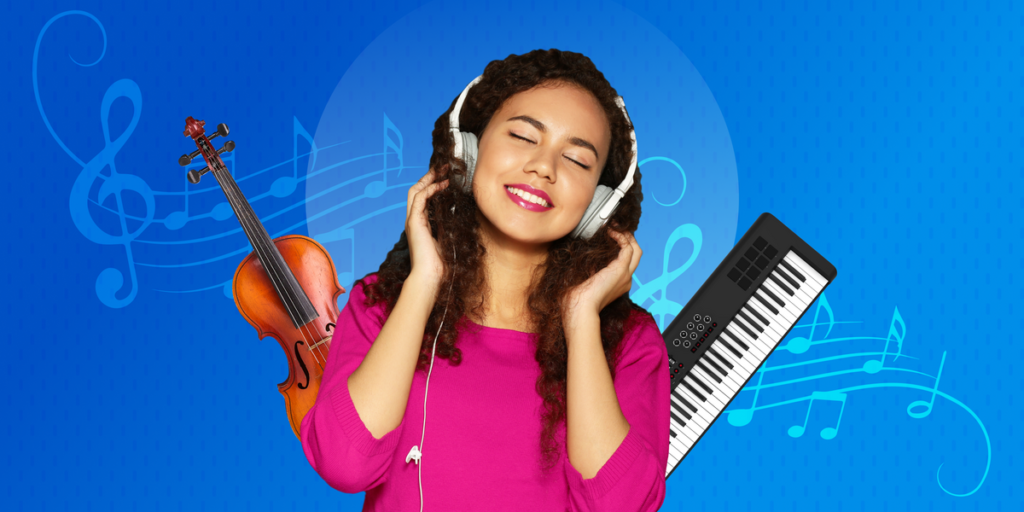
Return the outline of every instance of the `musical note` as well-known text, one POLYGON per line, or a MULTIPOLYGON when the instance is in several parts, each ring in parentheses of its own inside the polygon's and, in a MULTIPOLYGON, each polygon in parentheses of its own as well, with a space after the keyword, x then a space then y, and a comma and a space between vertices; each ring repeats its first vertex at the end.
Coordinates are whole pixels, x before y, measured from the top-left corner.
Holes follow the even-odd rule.
POLYGON ((381 181, 373 181, 366 185, 364 192, 365 195, 372 198, 380 197, 387 188, 388 150, 390 147, 397 156, 398 162, 398 176, 404 167, 403 151, 404 141, 402 134, 384 112, 383 115, 383 141, 384 145, 382 153, 383 157, 383 166, 384 172, 381 181), (398 144, 389 136, 389 130, 394 132, 398 138, 398 144))
POLYGON ((185 180, 184 205, 184 209, 181 211, 175 211, 167 215, 163 222, 166 228, 172 230, 177 230, 184 226, 189 221, 189 198, 190 184, 185 180))
POLYGON ((652 300, 653 304, 646 308, 651 314, 660 316, 658 322, 659 328, 664 329, 665 315, 676 316, 683 306, 668 299, 667 287, 686 271, 693 264, 700 252, 703 238, 700 228, 693 224, 684 224, 677 227, 668 237, 663 254, 663 271, 661 275, 645 284, 641 282, 635 272, 632 279, 639 285, 639 289, 629 297, 637 304, 643 306, 648 299, 652 300), (689 239, 693 244, 693 250, 688 260, 679 267, 670 272, 668 268, 670 256, 676 242, 682 239, 689 239), (660 292, 660 298, 655 299, 651 296, 656 292, 660 292))
POLYGON ((923 401, 915 401, 908 405, 907 410, 908 415, 916 419, 920 419, 926 417, 931 413, 934 403, 934 402, 946 356, 946 352, 944 350, 940 363, 940 367, 936 376, 932 394, 931 400, 927 402, 923 401), (924 407, 924 411, 914 411, 914 407, 924 407))
POLYGON ((820 400, 840 402, 842 405, 836 423, 835 427, 827 427, 821 430, 820 435, 822 439, 829 440, 836 438, 845 406, 847 395, 844 393, 833 391, 829 391, 823 392, 819 391, 815 391, 811 394, 803 425, 797 425, 793 426, 788 429, 788 435, 794 438, 801 437, 805 432, 811 410, 815 400, 820 400))
POLYGON ((337 241, 348 240, 351 242, 350 246, 351 250, 350 254, 350 270, 345 272, 339 272, 338 275, 339 282, 342 283, 342 287, 349 288, 354 280, 355 270, 355 262, 356 242, 354 229, 343 227, 316 237, 317 241, 322 244, 337 241))
POLYGON ((729 423, 734 426, 741 427, 750 423, 753 417, 753 413, 757 408, 757 402, 761 385, 763 381, 765 367, 757 370, 758 378, 757 388, 755 390, 755 395, 750 407, 747 409, 727 410, 729 423))
POLYGON ((863 368, 865 372, 873 374, 878 372, 884 367, 885 357, 888 352, 890 342, 895 337, 898 349, 894 361, 900 357, 906 332, 906 326, 896 307, 893 316, 891 320, 889 332, 886 339, 886 343, 880 360, 869 360, 864 363, 863 368), (897 332, 896 327, 897 323, 901 326, 903 332, 897 332))
POLYGON ((806 338, 798 336, 792 338, 784 345, 779 347, 779 349, 784 349, 794 354, 800 354, 806 352, 813 343, 814 333, 817 325, 820 312, 824 309, 828 316, 829 321, 828 328, 825 337, 827 337, 835 323, 834 314, 824 294, 822 294, 817 302, 814 319, 811 325, 811 331, 806 338))
POLYGON ((293 172, 292 176, 287 176, 281 177, 274 181, 270 188, 270 193, 274 196, 280 198, 285 197, 293 193, 296 188, 298 180, 298 151, 297 144, 300 136, 306 140, 310 146, 310 161, 309 168, 315 168, 317 154, 318 150, 313 138, 295 116, 293 116, 293 156, 292 160, 293 172))

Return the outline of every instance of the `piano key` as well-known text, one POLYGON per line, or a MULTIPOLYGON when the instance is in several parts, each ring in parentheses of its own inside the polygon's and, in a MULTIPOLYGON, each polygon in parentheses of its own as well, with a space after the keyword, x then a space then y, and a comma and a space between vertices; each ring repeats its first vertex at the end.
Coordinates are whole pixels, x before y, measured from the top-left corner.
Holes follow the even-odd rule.
POLYGON ((704 390, 708 392, 705 395, 709 402, 716 407, 723 409, 726 403, 721 395, 722 395, 722 390, 712 382, 707 384, 703 383, 711 380, 698 368, 693 368, 689 375, 691 378, 698 379, 701 384, 703 384, 704 390))
MULTIPOLYGON (((794 322, 798 317, 804 308, 792 308, 790 303, 797 302, 804 304, 803 296, 795 298, 786 296, 786 299, 780 299, 781 304, 780 308, 783 312, 788 314, 794 322)), ((779 296, 784 293, 774 282, 769 280, 762 283, 761 290, 767 293, 772 292, 773 295, 779 296)))
POLYGON ((795 290, 798 290, 802 287, 800 282, 798 281, 792 276, 789 273, 781 263, 781 260, 780 263, 776 268, 776 272, 795 290))
POLYGON ((784 267, 788 271, 800 281, 802 282, 806 282, 806 277, 787 261, 786 256, 780 261, 780 265, 784 267))
POLYGON ((685 425, 685 420, 683 420, 680 416, 676 415, 675 411, 671 410, 670 411, 670 415, 675 421, 681 425, 685 425))
POLYGON ((710 355, 710 348, 705 354, 705 355, 700 362, 705 364, 713 369, 722 377, 726 377, 729 372, 721 365, 717 362, 715 358, 710 355))
POLYGON ((730 352, 738 359, 742 359, 742 354, 739 349, 726 341, 720 334, 717 340, 717 343, 720 343, 726 350, 730 352))
MULTIPOLYGON (((720 350, 718 353, 722 355, 725 359, 735 367, 734 369, 739 379, 745 381, 756 369, 756 367, 752 366, 742 359, 735 357, 734 353, 730 351, 724 351, 720 350)), ((721 338, 719 338, 718 342, 722 342, 721 338)))
POLYGON ((755 301, 747 304, 751 307, 772 320, 774 325, 770 325, 775 332, 777 336, 784 334, 792 324, 792 321, 787 317, 780 316, 779 314, 774 314, 767 309, 760 301, 755 301))
MULTIPOLYGON (((729 341, 734 341, 738 344, 746 341, 747 350, 756 362, 752 361, 752 365, 755 365, 766 358, 770 350, 767 348, 768 344, 763 344, 757 341, 748 339, 740 340, 745 337, 745 334, 736 334, 731 337, 729 341)), ((722 333, 727 336, 731 334, 722 333)))
POLYGON ((780 288, 788 295, 791 297, 795 295, 795 291, 786 285, 776 274, 776 272, 770 273, 768 278, 780 288))
MULTIPOLYGON (((791 288, 794 292, 794 296, 800 298, 804 302, 812 302, 814 298, 813 291, 813 284, 807 284, 798 288, 791 288)), ((780 266, 775 268, 771 275, 775 276, 777 279, 784 275, 784 269, 780 266)), ((783 280, 779 282, 785 281, 783 280)))
POLYGON ((728 341, 734 345, 745 351, 749 351, 750 347, 745 343, 745 338, 741 340, 736 331, 728 328, 719 336, 727 336, 728 341))
POLYGON ((691 394, 687 388, 683 387, 680 392, 682 399, 694 404, 699 404, 700 406, 695 408, 693 417, 691 421, 701 427, 705 427, 713 421, 714 417, 708 414, 706 410, 703 407, 703 402, 691 394))
POLYGON ((734 367, 730 362, 726 361, 724 357, 720 356, 718 351, 715 346, 711 346, 706 353, 711 353, 716 356, 719 360, 726 368, 731 369, 734 367))
POLYGON ((716 372, 711 369, 710 365, 706 364, 707 357, 703 357, 694 364, 704 371, 702 372, 720 385, 722 382, 722 377, 716 372))
MULTIPOLYGON (((765 329, 761 336, 773 339, 782 337, 784 333, 780 333, 781 326, 778 321, 769 321, 759 324, 765 329)), ((756 303, 749 303, 745 305, 744 309, 751 313, 758 315, 754 318, 764 318, 764 315, 772 316, 766 309, 760 309, 756 303)))
POLYGON ((804 277, 814 283, 814 284, 819 290, 825 286, 828 282, 821 275, 800 258, 791 250, 783 259, 783 261, 787 262, 797 270, 803 273, 804 277))
POLYGON ((749 314, 753 316, 762 326, 766 327, 770 327, 770 321, 765 317, 760 314, 751 307, 748 301, 741 310, 741 311, 745 310, 749 314))
POLYGON ((773 300, 778 307, 783 308, 786 306, 786 303, 778 296, 773 292, 769 286, 769 280, 765 280, 759 290, 773 300))
POLYGON ((755 291, 754 296, 763 306, 771 312, 773 316, 779 315, 779 311, 775 307, 770 301, 770 299, 766 298, 760 293, 760 289, 755 291))
POLYGON ((694 413, 697 413, 698 409, 693 403, 683 396, 683 390, 682 386, 677 385, 672 394, 678 398, 682 404, 682 406, 688 409, 694 413))
MULTIPOLYGON (((749 340, 744 340, 748 342, 746 351, 748 356, 746 359, 749 359, 749 366, 750 366, 756 369, 756 366, 767 357, 768 351, 755 341, 749 340)), ((738 342, 739 337, 746 335, 738 335, 737 337, 728 339, 729 341, 738 342)), ((725 337, 730 335, 723 333, 725 337)))
MULTIPOLYGON (((792 317, 795 323, 796 319, 805 311, 810 307, 810 302, 801 295, 790 298, 784 310, 785 312, 792 317)), ((772 286, 775 286, 773 282, 772 286)))
POLYGON ((740 329, 745 330, 751 338, 755 338, 759 335, 754 332, 753 328, 746 324, 746 320, 741 317, 737 315, 730 324, 734 325, 740 329))
POLYGON ((755 320, 745 312, 745 308, 741 308, 737 313, 737 316, 744 321, 747 326, 758 331, 758 333, 763 333, 764 329, 759 322, 755 320))
POLYGON ((711 399, 712 390, 707 385, 702 382, 701 378, 697 376, 698 370, 692 367, 690 371, 684 379, 684 380, 688 380, 696 393, 700 393, 701 396, 697 398, 703 397, 702 401, 706 402, 711 399))
MULTIPOLYGON (((695 397, 699 402, 706 402, 706 397, 700 392, 696 390, 696 385, 691 383, 685 376, 682 381, 682 383, 686 388, 690 392, 691 396, 695 397)), ((700 408, 702 404, 698 403, 698 411, 700 408)))
POLYGON ((717 365, 716 368, 721 368, 724 376, 723 378, 723 382, 729 382, 730 387, 738 389, 744 384, 736 378, 736 372, 725 369, 728 368, 723 365, 719 365, 715 358, 710 351, 706 353, 704 358, 706 363, 717 365))
MULTIPOLYGON (((712 389, 712 391, 708 396, 716 402, 715 405, 716 410, 721 410, 725 408, 732 394, 730 391, 730 386, 718 385, 716 382, 709 385, 712 389)), ((695 369, 692 371, 700 371, 695 369)), ((706 374, 701 375, 706 377, 706 374)))

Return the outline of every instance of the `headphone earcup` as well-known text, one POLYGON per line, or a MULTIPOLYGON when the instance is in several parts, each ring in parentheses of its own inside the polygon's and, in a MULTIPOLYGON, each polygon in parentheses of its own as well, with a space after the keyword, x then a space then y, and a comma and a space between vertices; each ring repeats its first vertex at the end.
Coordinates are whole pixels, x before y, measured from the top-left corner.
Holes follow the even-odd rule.
POLYGON ((589 239, 603 226, 604 222, 598 214, 601 209, 612 196, 613 188, 603 185, 598 185, 593 198, 576 228, 571 233, 572 237, 577 238, 589 239))
POLYGON ((464 181, 460 176, 452 175, 451 179, 454 184, 467 193, 471 193, 472 189, 472 183, 478 151, 478 139, 476 135, 470 132, 460 132, 457 136, 461 135, 462 139, 461 148, 461 154, 455 155, 464 161, 466 165, 466 175, 464 181))

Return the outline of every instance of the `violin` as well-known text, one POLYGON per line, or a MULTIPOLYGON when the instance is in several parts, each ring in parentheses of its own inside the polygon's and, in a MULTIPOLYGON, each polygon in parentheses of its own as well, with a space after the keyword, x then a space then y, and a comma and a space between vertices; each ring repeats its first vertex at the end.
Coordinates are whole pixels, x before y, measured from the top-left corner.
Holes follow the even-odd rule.
POLYGON ((285 401, 286 413, 294 434, 299 438, 301 421, 315 403, 329 351, 331 339, 339 313, 336 300, 345 290, 339 285, 334 264, 324 247, 312 239, 301 235, 287 235, 272 240, 221 159, 220 154, 234 150, 234 141, 227 141, 220 150, 214 150, 210 141, 218 136, 227 137, 229 130, 226 124, 220 123, 216 132, 207 137, 204 130, 205 121, 198 121, 188 116, 184 135, 192 138, 198 149, 179 158, 179 164, 185 167, 200 153, 208 166, 200 170, 190 170, 186 176, 190 183, 197 184, 204 173, 211 172, 224 193, 254 250, 239 265, 234 273, 232 288, 235 303, 243 317, 256 329, 260 339, 271 336, 279 342, 288 360, 288 378, 277 386, 285 401))

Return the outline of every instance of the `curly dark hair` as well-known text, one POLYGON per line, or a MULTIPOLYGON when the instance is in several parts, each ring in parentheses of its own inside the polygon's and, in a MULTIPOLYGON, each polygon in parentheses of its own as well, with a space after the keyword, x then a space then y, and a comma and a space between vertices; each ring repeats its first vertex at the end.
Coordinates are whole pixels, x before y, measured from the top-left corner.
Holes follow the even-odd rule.
MULTIPOLYGON (((560 305, 565 294, 609 264, 618 255, 619 246, 607 232, 610 227, 620 232, 635 233, 641 214, 641 175, 636 171, 633 183, 608 223, 588 240, 573 239, 568 235, 551 243, 539 280, 535 278, 528 295, 529 324, 539 336, 534 357, 542 370, 535 389, 545 402, 540 448, 546 470, 553 466, 565 440, 555 440, 558 425, 566 419, 567 348, 560 305)), ((598 182, 615 189, 625 177, 632 157, 631 126, 614 101, 618 94, 588 57, 577 53, 553 49, 533 51, 489 62, 480 82, 469 90, 459 117, 461 130, 481 136, 494 113, 513 95, 554 81, 576 86, 592 93, 604 110, 610 126, 611 140, 607 162, 598 182)), ((416 370, 427 371, 435 335, 446 307, 448 317, 459 320, 445 322, 437 340, 436 355, 458 366, 462 355, 456 344, 458 330, 471 327, 464 322, 466 312, 480 312, 483 300, 469 300, 486 287, 482 263, 485 250, 478 237, 478 209, 473 196, 452 185, 435 194, 427 201, 427 213, 432 233, 437 240, 446 240, 442 257, 447 269, 426 326, 416 370)), ((405 231, 379 268, 377 280, 370 286, 363 281, 368 307, 383 301, 390 316, 412 267, 405 231)), ((633 311, 649 313, 630 299, 627 292, 600 311, 602 345, 613 376, 618 349, 633 311)), ((465 162, 453 157, 454 139, 449 128, 449 117, 458 96, 435 123, 430 167, 436 170, 436 182, 454 175, 466 176, 465 162)))

